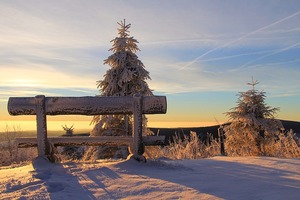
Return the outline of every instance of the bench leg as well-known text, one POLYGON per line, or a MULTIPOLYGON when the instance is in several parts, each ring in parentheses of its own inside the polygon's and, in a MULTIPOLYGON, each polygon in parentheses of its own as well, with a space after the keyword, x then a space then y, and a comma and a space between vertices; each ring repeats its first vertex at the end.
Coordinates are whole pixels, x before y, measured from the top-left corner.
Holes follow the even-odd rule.
POLYGON ((50 147, 48 143, 47 136, 47 126, 46 119, 45 100, 45 96, 43 95, 39 95, 35 97, 36 114, 37 130, 37 144, 38 156, 41 157, 46 157, 49 161, 53 162, 54 159, 52 159, 53 155, 50 151, 50 147))
POLYGON ((139 95, 135 95, 133 99, 134 100, 133 104, 134 106, 133 115, 134 119, 133 136, 133 140, 130 148, 130 152, 133 154, 133 158, 134 158, 139 161, 146 161, 145 157, 143 155, 145 147, 144 146, 142 139, 142 113, 143 97, 139 95))

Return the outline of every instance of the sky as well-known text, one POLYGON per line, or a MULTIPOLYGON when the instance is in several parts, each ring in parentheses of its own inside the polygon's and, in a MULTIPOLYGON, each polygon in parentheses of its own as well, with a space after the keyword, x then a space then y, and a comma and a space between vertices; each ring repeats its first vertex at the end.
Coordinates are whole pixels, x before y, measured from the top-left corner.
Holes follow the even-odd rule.
MULTIPOLYGON (((96 80, 102 80, 109 66, 103 64, 103 60, 112 54, 110 41, 117 36, 118 22, 124 19, 131 24, 130 34, 139 41, 140 51, 136 54, 150 73, 151 78, 148 83, 154 94, 167 96, 168 110, 166 115, 148 115, 149 124, 155 126, 198 126, 205 121, 206 125, 227 122, 228 118, 224 113, 235 107, 239 93, 250 89, 248 83, 253 79, 260 82, 255 89, 266 92, 266 102, 270 107, 280 107, 277 118, 296 121, 300 121, 300 56, 300 0, 255 0, 251 1, 193 0, 182 1, 176 0, 129 0, 101 1, 57 0, 49 1, 27 0, 0 1, 0 120, 2 124, 12 120, 35 120, 32 116, 10 117, 7 111, 8 98, 14 96, 35 96, 41 94, 48 96, 93 96, 99 94, 96 85, 96 80)), ((90 121, 91 117, 61 116, 48 120, 90 121)))

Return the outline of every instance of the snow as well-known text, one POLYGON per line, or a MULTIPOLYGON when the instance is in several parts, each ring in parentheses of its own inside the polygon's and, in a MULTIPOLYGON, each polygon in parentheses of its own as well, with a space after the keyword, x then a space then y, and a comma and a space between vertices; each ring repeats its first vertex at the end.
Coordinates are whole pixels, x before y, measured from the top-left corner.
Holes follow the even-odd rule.
POLYGON ((146 163, 140 163, 132 159, 121 161, 115 161, 99 160, 96 162, 67 162, 59 164, 55 164, 49 163, 41 158, 35 160, 30 164, 25 166, 4 168, 0 169, 0 199, 120 199, 230 199, 299 199, 300 195, 300 159, 285 159, 269 157, 220 157, 222 156, 207 159, 193 160, 170 160, 166 159, 150 160, 146 163))

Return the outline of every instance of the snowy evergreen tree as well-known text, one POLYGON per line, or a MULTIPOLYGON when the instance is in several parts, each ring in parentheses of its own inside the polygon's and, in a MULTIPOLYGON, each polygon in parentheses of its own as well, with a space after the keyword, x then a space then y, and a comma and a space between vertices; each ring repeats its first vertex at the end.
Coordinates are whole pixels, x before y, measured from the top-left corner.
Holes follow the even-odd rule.
POLYGON ((232 111, 225 113, 231 121, 230 125, 228 125, 224 128, 226 137, 226 150, 229 155, 245 155, 249 156, 258 155, 262 153, 262 145, 266 142, 270 140, 274 140, 279 132, 278 130, 282 129, 283 127, 280 121, 275 119, 274 116, 279 110, 279 108, 273 108, 266 105, 265 100, 265 92, 256 90, 255 87, 259 82, 252 79, 252 82, 247 84, 253 88, 245 92, 240 92, 239 97, 237 102, 237 106, 231 109, 232 111))
MULTIPOLYGON (((138 41, 129 35, 130 31, 129 31, 131 24, 126 24, 125 20, 118 23, 119 26, 118 31, 118 37, 112 40, 112 48, 108 50, 114 52, 104 62, 105 65, 109 65, 111 68, 106 73, 103 80, 97 81, 97 87, 100 92, 100 96, 132 96, 136 94, 140 94, 145 96, 149 96, 153 95, 147 84, 146 80, 151 79, 148 72, 145 68, 144 64, 140 61, 135 53, 140 50, 137 45, 138 41)), ((127 135, 132 133, 132 116, 124 115, 103 115, 101 116, 95 116, 92 121, 95 126, 90 135, 127 135)), ((143 118, 144 134, 148 129, 146 128, 147 120, 145 116, 143 118)))

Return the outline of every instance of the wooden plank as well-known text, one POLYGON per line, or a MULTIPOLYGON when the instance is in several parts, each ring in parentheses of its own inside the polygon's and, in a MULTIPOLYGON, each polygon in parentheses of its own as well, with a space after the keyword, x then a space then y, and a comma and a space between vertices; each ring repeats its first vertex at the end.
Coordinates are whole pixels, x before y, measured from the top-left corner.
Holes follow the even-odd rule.
MULTIPOLYGON (((121 97, 107 97, 87 96, 85 97, 45 97, 46 115, 93 115, 116 114, 133 114, 133 96, 121 97)), ((35 97, 10 97, 8 103, 8 111, 10 115, 36 115, 35 106, 35 97)), ((165 114, 167 109, 167 102, 165 96, 143 96, 143 114, 165 114)))
MULTIPOLYGON (((123 137, 121 136, 97 136, 93 137, 85 136, 76 136, 72 137, 52 137, 48 138, 48 142, 54 145, 55 146, 99 146, 105 144, 126 145, 130 145, 132 141, 132 137, 130 136, 123 137)), ((165 136, 143 136, 143 142, 145 146, 165 145, 165 136)), ((26 137, 28 138, 16 138, 15 142, 19 148, 37 147, 37 138, 30 138, 26 137)))

